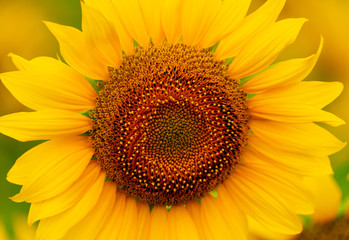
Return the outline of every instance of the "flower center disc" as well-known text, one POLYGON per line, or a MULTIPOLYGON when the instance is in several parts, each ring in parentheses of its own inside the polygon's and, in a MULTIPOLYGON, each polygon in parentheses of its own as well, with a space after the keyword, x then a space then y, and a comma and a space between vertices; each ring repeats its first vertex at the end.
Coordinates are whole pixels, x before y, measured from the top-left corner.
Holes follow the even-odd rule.
POLYGON ((216 60, 210 51, 179 44, 174 45, 165 43, 157 46, 150 44, 148 48, 137 47, 132 55, 125 56, 120 68, 110 70, 110 81, 105 83, 96 100, 97 104, 91 114, 93 126, 90 136, 96 157, 106 171, 108 179, 114 181, 127 195, 154 205, 171 205, 183 203, 202 196, 212 190, 226 179, 240 159, 241 154, 246 146, 249 120, 246 104, 246 94, 238 89, 238 82, 227 75, 227 66, 216 60))

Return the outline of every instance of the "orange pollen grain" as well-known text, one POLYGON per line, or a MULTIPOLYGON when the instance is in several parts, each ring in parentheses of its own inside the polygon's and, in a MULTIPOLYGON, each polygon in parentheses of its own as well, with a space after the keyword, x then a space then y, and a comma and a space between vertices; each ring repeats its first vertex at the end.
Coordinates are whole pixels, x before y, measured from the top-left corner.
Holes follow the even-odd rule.
POLYGON ((210 51, 180 44, 163 44, 156 46, 151 43, 147 48, 140 47, 135 48, 134 53, 125 57, 120 67, 116 69, 110 68, 110 81, 105 82, 96 101, 97 105, 92 112, 93 126, 90 136, 97 160, 106 171, 108 178, 116 183, 120 190, 140 201, 144 201, 154 205, 170 205, 181 204, 202 196, 212 190, 229 176, 240 160, 240 156, 247 144, 248 125, 249 117, 247 113, 246 94, 239 89, 238 82, 227 75, 227 66, 216 60, 210 51))

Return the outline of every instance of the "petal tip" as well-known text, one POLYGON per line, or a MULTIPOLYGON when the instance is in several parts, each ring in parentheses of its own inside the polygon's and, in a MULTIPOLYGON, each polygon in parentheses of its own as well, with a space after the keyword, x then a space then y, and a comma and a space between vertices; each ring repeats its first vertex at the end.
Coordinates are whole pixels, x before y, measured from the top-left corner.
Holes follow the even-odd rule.
POLYGON ((49 29, 51 24, 51 27, 54 23, 50 21, 43 20, 42 23, 44 23, 49 29))
POLYGON ((25 201, 24 200, 21 196, 21 194, 19 193, 15 195, 14 196, 9 198, 11 200, 18 203, 21 202, 25 201))
POLYGON ((17 55, 11 52, 10 53, 9 52, 7 56, 11 58, 16 57, 14 56, 18 56, 17 55))
POLYGON ((333 126, 338 127, 339 126, 346 125, 346 122, 342 119, 338 119, 337 121, 333 123, 333 126))
POLYGON ((30 228, 31 228, 33 224, 35 221, 35 220, 29 217, 27 219, 27 224, 29 227, 30 228))

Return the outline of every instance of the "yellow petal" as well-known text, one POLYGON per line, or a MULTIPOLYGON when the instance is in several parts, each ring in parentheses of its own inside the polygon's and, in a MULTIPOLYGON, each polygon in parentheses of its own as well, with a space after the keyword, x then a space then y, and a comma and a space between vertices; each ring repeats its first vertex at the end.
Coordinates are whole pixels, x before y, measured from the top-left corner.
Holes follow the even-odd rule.
MULTIPOLYGON (((224 216, 228 213, 224 212, 222 207, 219 202, 219 201, 209 194, 201 198, 201 212, 203 228, 206 239, 218 240, 225 239, 235 239, 236 233, 236 229, 231 228, 234 224, 228 220, 229 218, 228 216, 224 216)), ((240 224, 239 228, 243 228, 240 224)), ((247 239, 242 236, 242 239, 247 239)))
POLYGON ((91 123, 90 119, 82 115, 66 111, 58 111, 44 110, 46 111, 32 112, 21 112, 7 115, 0 117, 0 132, 17 140, 21 141, 44 140, 59 137, 67 137, 81 134, 87 131, 91 128, 91 123))
POLYGON ((137 203, 138 213, 138 220, 137 231, 137 235, 136 239, 139 240, 148 240, 150 225, 150 211, 149 204, 147 203, 139 202, 137 203))
POLYGON ((198 45, 201 47, 206 48, 212 46, 233 32, 241 22, 244 18, 246 14, 250 4, 251 0, 242 0, 238 1, 234 0, 224 0, 221 4, 219 11, 216 17, 210 25, 210 28, 207 28, 207 31, 204 31, 202 38, 198 45))
POLYGON ((274 104, 284 105, 288 103, 308 105, 314 107, 321 109, 338 97, 343 90, 343 84, 339 82, 328 82, 306 81, 282 86, 275 88, 269 90, 261 93, 255 96, 248 101, 251 106, 256 106, 274 104))
POLYGON ((257 221, 254 219, 248 216, 247 216, 249 228, 249 234, 250 232, 249 240, 294 240, 295 238, 295 236, 286 234, 278 233, 269 229, 267 229, 257 221))
POLYGON ((186 208, 194 221, 195 224, 198 230, 198 231, 200 238, 201 239, 205 239, 204 235, 204 231, 203 229, 204 227, 202 223, 201 212, 201 206, 197 201, 193 200, 186 204, 186 208))
POLYGON ((177 206, 172 206, 169 212, 168 217, 168 223, 169 227, 173 229, 174 232, 169 232, 169 239, 172 240, 182 239, 199 240, 199 236, 198 231, 194 222, 192 218, 185 207, 182 205, 175 205, 177 206))
POLYGON ((267 119, 275 121, 291 123, 301 123, 322 122, 334 126, 338 126, 344 124, 344 121, 331 113, 319 109, 337 97, 342 90, 342 84, 338 83, 328 83, 329 88, 329 92, 317 99, 310 99, 314 96, 318 96, 317 91, 306 91, 306 89, 315 88, 322 94, 327 83, 309 82, 294 83, 292 86, 284 86, 260 93, 247 101, 247 104, 249 108, 250 116, 256 119, 267 119))
POLYGON ((91 161, 79 178, 66 190, 60 194, 54 197, 41 202, 31 204, 29 213, 28 218, 28 223, 30 226, 36 221, 45 218, 54 216, 63 212, 73 206, 84 196, 88 189, 92 187, 99 173, 101 168, 99 164, 95 161, 91 161))
POLYGON ((11 53, 11 56, 14 62, 22 71, 2 73, 0 77, 7 88, 21 103, 34 110, 57 109, 79 112, 89 110, 95 106, 94 100, 97 94, 88 81, 69 67, 61 62, 52 58, 45 57, 41 57, 28 61, 11 53))
POLYGON ((61 193, 70 187, 81 175, 90 161, 93 154, 93 151, 90 145, 87 137, 70 137, 72 138, 55 139, 51 141, 41 144, 40 148, 44 151, 35 156, 41 160, 31 169, 27 169, 30 173, 19 194, 18 194, 11 198, 14 201, 19 202, 23 201, 32 202, 39 202, 55 196, 61 193))
POLYGON ((161 20, 163 7, 164 3, 164 0, 139 0, 139 2, 141 9, 143 18, 149 34, 152 40, 155 44, 158 44, 165 40, 165 34, 163 29, 161 20))
POLYGON ((253 13, 246 17, 237 29, 220 42, 215 52, 218 59, 224 59, 234 57, 240 51, 241 47, 245 45, 247 41, 270 25, 274 23, 283 7, 286 1, 287 0, 268 0, 266 3, 253 13))
POLYGON ((52 150, 56 148, 56 144, 52 144, 52 140, 47 142, 43 143, 36 146, 32 148, 26 152, 16 160, 15 164, 12 167, 7 174, 7 181, 19 185, 23 185, 28 181, 28 177, 32 174, 27 170, 29 169, 33 169, 39 165, 42 159, 39 157, 43 154, 51 152, 52 150))
POLYGON ((139 4, 137 0, 112 0, 115 10, 121 21, 126 30, 133 39, 135 39, 138 44, 142 46, 148 46, 150 39, 150 37, 147 31, 145 24, 139 4))
POLYGON ((175 220, 174 216, 169 213, 168 216, 166 224, 165 235, 164 240, 168 240, 179 239, 177 236, 176 228, 175 224, 175 220))
POLYGON ((86 39, 86 43, 94 47, 99 54, 96 58, 100 58, 100 61, 106 65, 115 68, 119 67, 122 60, 122 55, 121 48, 118 36, 114 26, 97 10, 94 9, 81 2, 82 12, 82 26, 83 34, 86 39))
POLYGON ((72 240, 80 239, 89 240, 93 240, 97 239, 96 237, 100 231, 104 228, 105 224, 110 220, 110 215, 113 213, 109 210, 113 207, 115 200, 116 190, 116 186, 114 182, 108 181, 104 185, 104 187, 97 202, 95 206, 85 217, 85 218, 72 228, 67 234, 65 238, 67 240, 71 239, 72 240))
MULTIPOLYGON (((7 181, 20 185, 25 185, 28 181, 31 176, 33 176, 32 170, 37 169, 40 164, 43 164, 42 161, 45 161, 46 155, 52 155, 56 151, 60 151, 60 143, 67 141, 72 141, 64 138, 63 140, 58 139, 46 142, 38 145, 30 149, 17 159, 15 163, 10 170, 7 175, 7 181), (32 171, 28 171, 29 168, 32 171)), ((82 147, 85 141, 83 137, 71 137, 73 141, 77 140, 77 141, 82 143, 82 147)), ((86 139, 86 147, 89 148, 89 146, 86 139)))
POLYGON ((36 240, 44 240, 48 239, 53 240, 58 240, 63 238, 69 230, 82 220, 93 208, 96 204, 99 198, 103 188, 105 177, 105 172, 101 171, 94 183, 92 187, 88 189, 82 199, 77 203, 66 211, 58 215, 41 220, 38 227, 36 236, 36 240))
POLYGON ((101 12, 104 17, 109 21, 109 23, 113 25, 118 35, 120 42, 122 50, 127 53, 131 53, 133 51, 134 45, 132 37, 129 34, 121 22, 119 17, 111 1, 111 0, 96 1, 94 0, 84 0, 85 4, 94 8, 100 12, 101 12))
POLYGON ((238 79, 248 76, 261 71, 271 64, 283 49, 294 42, 301 28, 306 21, 306 19, 301 18, 299 19, 288 19, 282 20, 272 25, 261 32, 254 37, 243 46, 237 54, 229 68, 228 72, 233 78, 238 79))
POLYGON ((183 41, 186 45, 191 45, 195 46, 202 38, 205 32, 210 28, 212 23, 217 15, 221 2, 220 0, 187 0, 183 2, 181 14, 181 21, 182 27, 181 25, 183 41))
POLYGON ((302 229, 302 225, 299 219, 281 200, 277 192, 271 191, 259 183, 259 178, 248 173, 241 167, 237 167, 233 175, 231 175, 229 179, 225 181, 224 185, 232 198, 236 199, 239 209, 240 209, 253 218, 266 228, 280 233, 289 234, 298 234, 302 229))
POLYGON ((278 193, 283 200, 284 204, 298 214, 308 215, 313 213, 315 205, 315 200, 313 196, 309 190, 302 181, 303 176, 299 175, 296 175, 280 169, 269 163, 260 161, 254 154, 250 152, 246 152, 243 158, 243 166, 244 170, 250 174, 255 176, 258 180, 259 184, 266 189, 273 189, 274 192, 278 193))
POLYGON ((181 37, 181 21, 179 17, 181 12, 182 2, 181 0, 164 0, 164 3, 161 17, 162 21, 162 25, 166 36, 167 41, 172 44, 174 44, 178 43, 181 37))
POLYGON ((154 207, 151 212, 150 221, 150 225, 149 240, 164 240, 166 232, 165 233, 167 222, 168 216, 168 212, 165 206, 155 206, 154 207))
POLYGON ((107 66, 107 64, 102 61, 102 59, 98 58, 99 54, 93 46, 88 44, 85 39, 82 32, 74 28, 50 22, 45 22, 46 25, 59 42, 60 47, 60 51, 63 57, 68 64, 79 72, 83 75, 89 78, 99 80, 108 80, 109 76, 107 66))
POLYGON ((114 205, 110 210, 111 211, 111 215, 109 221, 105 223, 105 225, 101 232, 99 234, 96 239, 109 239, 113 240, 116 239, 120 239, 119 236, 120 236, 120 232, 124 230, 122 228, 123 218, 126 210, 125 207, 126 197, 125 193, 117 192, 116 199, 114 205))
POLYGON ((217 205, 223 214, 224 212, 223 217, 228 224, 231 229, 233 230, 232 233, 234 237, 231 239, 241 239, 241 240, 245 239, 247 240, 248 230, 247 221, 246 217, 242 211, 238 208, 234 199, 233 200, 222 183, 217 188, 218 197, 217 201, 217 205))
POLYGON ((255 119, 266 119, 280 122, 293 123, 303 123, 320 122, 328 124, 332 126, 339 126, 345 124, 343 120, 332 114, 328 112, 307 106, 303 106, 299 107, 299 105, 293 104, 294 105, 289 104, 289 105, 280 106, 270 105, 261 106, 253 108, 253 111, 250 111, 250 115, 255 119))
POLYGON ((343 148, 345 144, 339 140, 326 130, 319 126, 313 123, 297 124, 292 124, 269 121, 263 121, 253 120, 250 125, 252 132, 260 139, 274 147, 285 151, 285 155, 289 152, 302 155, 317 156, 325 156, 333 154, 343 148))
POLYGON ((124 215, 122 221, 122 229, 120 233, 119 239, 126 240, 131 239, 135 239, 137 234, 137 233, 134 229, 134 224, 137 223, 137 206, 136 201, 137 200, 132 197, 127 197, 126 200, 125 210, 124 215))
POLYGON ((280 85, 298 82, 302 81, 307 75, 311 72, 315 65, 321 52, 323 44, 323 38, 321 38, 321 42, 317 53, 310 56, 306 58, 288 60, 274 65, 270 68, 254 77, 242 86, 241 89, 248 93, 256 93, 261 92, 280 85))
POLYGON ((332 176, 323 176, 317 177, 312 178, 308 177, 304 179, 306 184, 313 193, 315 197, 316 201, 316 205, 314 213, 311 217, 313 220, 315 222, 323 224, 329 222, 333 220, 337 217, 338 210, 341 203, 342 193, 340 188, 337 183, 332 176))
POLYGON ((249 137, 249 143, 250 151, 258 157, 259 161, 268 162, 279 168, 299 175, 316 176, 331 174, 333 173, 331 164, 329 158, 326 156, 321 157, 315 156, 309 157, 309 155, 291 153, 275 147, 270 142, 270 144, 254 135, 249 137))

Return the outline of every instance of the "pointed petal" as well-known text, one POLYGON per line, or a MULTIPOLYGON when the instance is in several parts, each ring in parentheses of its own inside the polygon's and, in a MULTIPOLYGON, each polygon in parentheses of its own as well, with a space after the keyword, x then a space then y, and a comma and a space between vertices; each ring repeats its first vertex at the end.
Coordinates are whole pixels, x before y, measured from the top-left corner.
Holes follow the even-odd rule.
POLYGON ((36 236, 36 240, 44 240, 48 239, 53 240, 58 240, 63 238, 69 230, 82 220, 93 208, 96 204, 99 198, 103 188, 105 177, 105 172, 101 171, 97 179, 94 183, 92 187, 88 189, 83 198, 76 204, 72 207, 66 211, 62 213, 52 217, 41 220, 38 227, 36 236))
POLYGON ((282 106, 269 105, 254 107, 250 111, 250 115, 256 119, 267 119, 275 121, 291 123, 301 123, 320 122, 325 123, 331 126, 339 126, 345 124, 343 120, 331 113, 308 106, 301 106, 294 104, 290 104, 282 106))
POLYGON ((249 102, 254 106, 273 104, 277 103, 277 104, 281 105, 289 103, 304 104, 312 106, 320 109, 324 107, 330 103, 338 97, 343 90, 343 84, 339 82, 327 82, 309 81, 301 82, 278 87, 279 88, 274 88, 259 94, 250 99, 249 102))
POLYGON ((97 10, 82 3, 81 2, 82 14, 82 26, 83 34, 86 39, 86 43, 92 46, 99 54, 100 61, 106 65, 111 67, 116 68, 121 64, 122 59, 122 55, 120 43, 119 38, 116 31, 114 26, 97 10))
POLYGON ((277 148, 272 145, 274 143, 268 143, 254 135, 249 137, 249 143, 250 151, 260 160, 258 161, 269 162, 275 166, 285 170, 299 175, 314 176, 319 176, 324 175, 333 174, 332 166, 328 157, 326 156, 321 157, 315 156, 309 157, 309 155, 291 153, 277 148))
POLYGON ((99 164, 94 161, 90 161, 89 165, 87 166, 85 170, 77 180, 66 190, 60 194, 54 197, 41 202, 36 203, 32 203, 30 209, 28 217, 28 224, 31 226, 35 221, 46 218, 54 216, 63 212, 75 205, 79 201, 80 201, 85 194, 93 185, 101 169, 99 164))
POLYGON ((230 66, 228 72, 233 78, 238 79, 260 72, 272 63, 283 49, 294 42, 301 28, 306 21, 306 19, 301 18, 299 19, 287 19, 279 21, 258 34, 249 41, 240 50, 237 54, 234 60, 230 66))
POLYGON ((344 121, 332 114, 321 109, 339 95, 343 88, 342 84, 337 82, 330 83, 318 82, 301 82, 298 83, 268 90, 257 95, 248 100, 247 102, 251 116, 257 119, 266 119, 283 122, 295 123, 323 122, 334 126, 338 126, 345 123, 344 121))
POLYGON ((252 0, 224 0, 221 4, 219 11, 216 17, 213 21, 209 28, 204 32, 202 37, 198 45, 201 47, 206 48, 212 46, 233 32, 243 20, 246 14, 250 4, 252 0))
POLYGON ((317 156, 325 156, 333 154, 343 148, 345 144, 339 140, 326 130, 319 126, 313 123, 299 124, 291 124, 269 121, 264 121, 252 120, 250 126, 252 131, 258 138, 263 140, 275 148, 277 148, 285 151, 302 155, 317 156))
POLYGON ((98 234, 109 220, 111 214, 112 214, 110 210, 113 206, 115 201, 116 190, 116 186, 114 182, 108 181, 104 185, 104 187, 97 202, 95 206, 85 217, 85 218, 72 228, 66 235, 65 240, 74 240, 78 239, 91 240, 95 240, 98 234))
POLYGON ((109 22, 109 23, 113 25, 118 35, 120 42, 122 50, 128 54, 132 52, 134 47, 133 39, 132 38, 126 30, 122 23, 121 22, 119 17, 113 5, 111 0, 96 1, 94 0, 84 0, 85 4, 92 7, 102 13, 102 14, 109 22))
POLYGON ((246 44, 247 41, 270 25, 274 23, 285 4, 286 0, 268 0, 265 4, 253 13, 246 17, 238 28, 220 42, 215 52, 216 57, 219 59, 225 59, 233 57, 239 52, 242 46, 246 44))
MULTIPOLYGON (((61 146, 61 142, 69 141, 69 139, 60 140, 59 138, 55 140, 47 141, 32 148, 26 152, 21 156, 17 159, 15 163, 9 171, 7 175, 7 181, 20 185, 25 185, 33 175, 32 171, 38 168, 43 161, 45 161, 46 156, 54 154, 58 151, 60 151, 61 146), (31 171, 28 171, 29 168, 31 171)), ((76 140, 83 143, 83 137, 72 137, 70 138, 76 140)), ((86 145, 87 147, 90 145, 86 145)))
POLYGON ((79 112, 89 110, 95 106, 94 100, 97 94, 87 80, 70 68, 61 62, 52 58, 46 57, 41 57, 28 61, 11 53, 11 56, 15 64, 21 71, 3 73, 1 76, 2 81, 8 90, 24 105, 35 110, 58 109, 79 112))
POLYGON ((284 205, 277 193, 265 188, 260 185, 260 177, 251 175, 241 163, 234 173, 229 179, 225 181, 224 185, 231 196, 237 200, 239 208, 257 221, 266 228, 280 233, 289 234, 298 234, 302 229, 302 225, 298 217, 284 205))
POLYGON ((221 2, 220 0, 191 0, 189 1, 183 1, 183 5, 181 13, 181 21, 182 27, 181 25, 183 41, 186 45, 191 45, 195 46, 201 39, 207 29, 209 29, 211 25, 218 13, 221 2))
POLYGON ((165 233, 167 222, 168 216, 168 212, 165 206, 155 206, 154 207, 151 212, 150 221, 150 227, 149 240, 164 240, 166 232, 165 233))
POLYGON ((163 29, 161 20, 163 7, 164 3, 164 0, 139 0, 143 18, 149 34, 152 40, 155 44, 158 44, 165 40, 165 34, 163 29))
POLYGON ((92 45, 89 45, 84 37, 82 32, 74 28, 50 22, 44 22, 51 32, 56 38, 59 43, 60 47, 60 51, 63 57, 68 64, 79 72, 83 75, 89 78, 99 80, 108 80, 109 76, 108 73, 107 64, 103 62, 99 57, 99 53, 94 49, 92 45))
POLYGON ((32 202, 39 202, 55 196, 61 193, 70 187, 81 175, 90 161, 93 154, 93 151, 87 137, 70 137, 72 138, 55 139, 45 143, 39 147, 45 151, 35 156, 40 158, 38 165, 31 169, 27 180, 21 189, 20 193, 11 198, 14 201, 19 202, 23 201, 32 202), (48 150, 53 150, 49 152, 48 150))
POLYGON ((250 174, 255 176, 258 180, 259 184, 263 186, 266 189, 273 189, 273 193, 274 192, 278 193, 285 205, 294 211, 298 214, 308 215, 313 213, 315 205, 315 200, 313 196, 309 190, 302 181, 303 176, 299 176, 292 174, 277 167, 267 162, 263 162, 258 159, 254 154, 250 152, 246 152, 243 159, 245 170, 250 174))
POLYGON ((66 111, 58 111, 44 110, 46 111, 32 112, 21 112, 7 115, 0 117, 0 132, 17 140, 21 141, 44 140, 59 137, 67 137, 81 134, 87 131, 91 128, 91 124, 90 119, 82 115, 66 111))
POLYGON ((164 3, 161 17, 162 21, 162 25, 166 36, 167 41, 172 44, 174 44, 178 43, 181 37, 182 32, 181 31, 181 19, 177 17, 180 16, 182 5, 182 1, 180 0, 164 0, 164 3))
POLYGON ((148 46, 150 41, 150 37, 147 31, 145 24, 139 4, 138 0, 112 0, 115 10, 121 21, 121 22, 129 34, 141 46, 148 46))
POLYGON ((317 53, 310 56, 306 58, 288 60, 274 65, 270 68, 254 77, 242 86, 241 89, 248 93, 256 93, 264 91, 269 89, 275 87, 285 84, 294 83, 302 81, 311 72, 315 65, 321 52, 323 44, 323 38, 321 38, 321 42, 317 53))
POLYGON ((250 235, 252 239, 249 240, 258 240, 262 239, 271 240, 294 240, 296 236, 292 235, 279 233, 272 230, 266 228, 257 221, 254 219, 248 216, 247 215, 249 229, 250 235))

